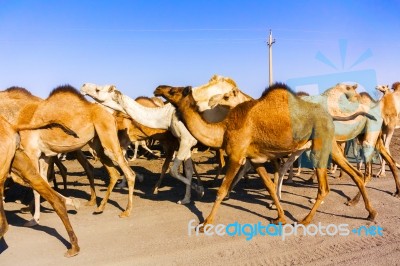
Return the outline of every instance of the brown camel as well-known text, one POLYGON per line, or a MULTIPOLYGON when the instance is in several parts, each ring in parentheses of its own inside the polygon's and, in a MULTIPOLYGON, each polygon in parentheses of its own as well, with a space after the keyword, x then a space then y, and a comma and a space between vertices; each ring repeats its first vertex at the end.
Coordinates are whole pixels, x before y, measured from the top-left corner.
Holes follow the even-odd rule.
MULTIPOLYGON (((53 120, 57 118, 61 120, 78 134, 79 138, 75 138, 61 134, 58 130, 47 131, 43 130, 21 132, 21 143, 25 151, 32 161, 36 169, 40 169, 41 176, 44 177, 48 166, 49 156, 53 156, 59 153, 65 153, 81 149, 84 145, 88 144, 94 149, 110 175, 110 182, 105 196, 96 212, 102 212, 104 209, 114 185, 119 178, 119 174, 117 170, 114 166, 113 161, 118 164, 128 181, 129 192, 128 195, 128 204, 125 210, 120 214, 120 218, 129 216, 132 209, 133 194, 135 178, 135 174, 124 159, 118 139, 117 134, 117 129, 113 115, 102 107, 96 104, 88 102, 76 89, 68 85, 58 87, 53 91, 48 98, 37 104, 28 105, 22 109, 18 124, 30 121, 32 122, 53 120)), ((40 204, 35 204, 35 215, 32 223, 38 222, 38 215, 40 215, 40 204)))
MULTIPOLYGON (((12 127, 4 118, 0 116, 0 151, 1 155, 0 166, 0 238, 4 236, 8 228, 8 224, 5 215, 3 203, 4 183, 10 171, 11 170, 14 175, 20 177, 27 184, 28 184, 51 204, 57 214, 61 219, 68 233, 70 239, 71 247, 65 254, 66 257, 74 256, 78 254, 80 249, 78 245, 78 241, 68 217, 64 199, 57 193, 53 190, 50 187, 40 176, 24 151, 18 148, 20 139, 17 132, 23 130, 32 130, 48 128, 52 125, 47 122, 41 122, 38 124, 20 124, 12 127)), ((70 134, 74 135, 73 131, 67 130, 63 129, 70 134)), ((61 126, 57 125, 52 122, 53 126, 61 126)), ((14 180, 18 182, 19 178, 14 180)))
POLYGON ((352 166, 343 156, 338 147, 334 137, 334 130, 332 118, 322 107, 317 104, 310 103, 298 98, 286 85, 278 83, 268 88, 258 100, 250 101, 240 104, 230 111, 226 119, 221 122, 212 124, 204 121, 196 110, 195 103, 191 93, 191 87, 177 88, 166 86, 159 86, 153 93, 157 96, 162 96, 178 108, 189 130, 199 141, 208 146, 216 148, 224 148, 229 158, 229 166, 224 180, 218 191, 216 200, 210 214, 205 220, 203 226, 212 223, 215 215, 232 182, 235 175, 248 159, 261 177, 277 207, 278 217, 274 222, 280 222, 285 223, 285 217, 273 184, 264 167, 263 163, 272 159, 279 158, 294 152, 311 141, 311 147, 319 185, 316 200, 310 212, 300 223, 307 224, 311 221, 317 209, 329 191, 327 179, 327 166, 329 156, 332 152, 332 159, 338 164, 352 177, 361 192, 365 202, 365 207, 369 213, 368 219, 373 220, 377 214, 370 204, 365 187, 362 180, 363 175, 352 166))

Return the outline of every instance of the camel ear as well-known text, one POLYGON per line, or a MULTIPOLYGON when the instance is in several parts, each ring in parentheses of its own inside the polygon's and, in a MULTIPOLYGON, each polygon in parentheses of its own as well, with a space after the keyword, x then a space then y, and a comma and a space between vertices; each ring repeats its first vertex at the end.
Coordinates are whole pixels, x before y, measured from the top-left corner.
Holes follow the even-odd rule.
POLYGON ((353 87, 354 91, 358 86, 358 84, 354 84, 353 87))
POLYGON ((218 79, 218 75, 214 74, 209 81, 210 82, 214 81, 218 79))
POLYGON ((113 85, 111 85, 108 90, 109 93, 113 92, 115 90, 115 86, 113 85))
POLYGON ((232 92, 235 98, 237 96, 239 92, 238 93, 238 89, 234 88, 232 91, 232 92))
POLYGON ((183 91, 183 96, 185 97, 189 94, 191 93, 192 87, 190 86, 188 86, 184 88, 183 91))

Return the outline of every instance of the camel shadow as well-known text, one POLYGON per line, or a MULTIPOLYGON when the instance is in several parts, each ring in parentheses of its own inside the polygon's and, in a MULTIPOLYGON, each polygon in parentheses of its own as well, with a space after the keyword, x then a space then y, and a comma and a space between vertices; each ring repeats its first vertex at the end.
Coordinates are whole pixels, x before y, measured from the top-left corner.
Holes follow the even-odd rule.
MULTIPOLYGON (((41 231, 59 240, 67 249, 71 248, 71 246, 68 240, 67 240, 62 236, 53 228, 46 226, 41 225, 37 225, 35 226, 30 228, 34 230, 41 231)), ((13 211, 9 211, 5 210, 6 217, 9 224, 16 227, 23 227, 27 228, 23 225, 28 221, 24 219, 17 215, 18 211, 17 210, 13 211)), ((4 247, 6 248, 8 247, 4 240, 3 244, 0 243, 0 255, 4 247)))
POLYGON ((4 235, 0 240, 0 255, 6 250, 8 249, 8 246, 5 240, 5 239, 4 235))

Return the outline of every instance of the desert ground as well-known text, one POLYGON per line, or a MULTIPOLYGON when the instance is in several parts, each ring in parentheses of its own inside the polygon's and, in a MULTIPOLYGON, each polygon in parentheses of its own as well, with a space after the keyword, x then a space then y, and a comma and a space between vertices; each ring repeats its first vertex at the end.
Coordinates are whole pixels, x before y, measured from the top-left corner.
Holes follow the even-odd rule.
MULTIPOLYGON (((39 227, 27 228, 22 225, 32 217, 30 213, 21 213, 22 203, 30 196, 15 187, 8 188, 5 209, 10 228, 0 243, 0 265, 174 265, 213 265, 217 264, 246 265, 352 265, 400 264, 400 199, 393 197, 395 186, 391 173, 387 171, 386 177, 375 178, 366 186, 371 201, 378 214, 375 222, 366 221, 368 214, 362 201, 357 205, 351 207, 343 204, 358 191, 351 179, 346 175, 339 179, 337 173, 329 178, 331 191, 314 217, 313 224, 348 224, 348 228, 379 226, 383 229, 383 236, 371 236, 352 234, 345 236, 305 236, 301 234, 289 236, 284 240, 278 236, 255 236, 250 240, 246 240, 246 236, 212 236, 188 234, 188 223, 194 218, 196 224, 203 221, 210 212, 221 179, 216 186, 212 183, 217 164, 214 159, 214 152, 208 151, 194 154, 194 162, 206 188, 204 197, 200 200, 193 194, 193 201, 189 206, 175 204, 184 195, 184 186, 167 174, 158 195, 152 195, 152 189, 159 175, 163 159, 141 157, 130 163, 133 170, 144 178, 143 183, 136 182, 132 215, 126 219, 117 216, 127 205, 127 189, 114 189, 104 213, 94 215, 95 207, 83 205, 89 198, 89 186, 84 171, 75 160, 63 161, 68 169, 68 189, 61 193, 81 199, 82 205, 78 211, 69 208, 69 218, 77 235, 81 249, 79 255, 67 259, 63 255, 68 246, 68 236, 60 220, 47 202, 42 202, 42 214, 39 227)), ((248 181, 242 180, 231 194, 231 198, 221 205, 214 224, 247 223, 254 224, 260 222, 264 225, 277 216, 277 212, 266 207, 272 200, 257 175, 252 172, 248 181)), ((295 183, 283 186, 282 203, 289 224, 301 219, 311 210, 309 200, 316 197, 317 185, 303 182, 312 174, 307 168, 301 176, 294 178, 295 183)), ((95 166, 96 188, 99 203, 104 195, 109 179, 99 162, 90 161, 95 166)), ((392 153, 396 161, 400 160, 400 132, 397 132, 392 143, 392 153)), ((374 163, 374 173, 378 172, 378 165, 374 163)), ((57 174, 57 179, 61 184, 61 177, 57 174)))

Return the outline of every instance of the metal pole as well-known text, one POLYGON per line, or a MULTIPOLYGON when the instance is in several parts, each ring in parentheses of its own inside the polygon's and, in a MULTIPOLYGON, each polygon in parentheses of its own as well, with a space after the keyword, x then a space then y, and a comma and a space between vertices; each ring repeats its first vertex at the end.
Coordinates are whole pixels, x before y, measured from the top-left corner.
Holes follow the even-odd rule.
POLYGON ((273 77, 272 60, 272 46, 275 42, 275 39, 272 38, 272 32, 270 29, 269 39, 267 43, 269 47, 269 85, 272 85, 273 81, 273 77))

